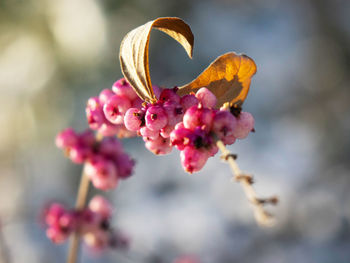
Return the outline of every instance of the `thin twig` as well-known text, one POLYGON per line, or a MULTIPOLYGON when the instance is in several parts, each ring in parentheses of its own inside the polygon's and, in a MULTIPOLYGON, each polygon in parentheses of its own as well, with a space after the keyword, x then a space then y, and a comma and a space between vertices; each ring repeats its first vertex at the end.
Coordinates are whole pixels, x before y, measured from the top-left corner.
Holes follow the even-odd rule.
MULTIPOLYGON (((89 189, 89 185, 90 181, 88 177, 84 172, 84 171, 85 166, 82 171, 82 173, 78 191, 75 208, 77 210, 83 210, 86 204, 87 197, 89 189)), ((68 252, 67 263, 76 263, 79 249, 80 239, 79 229, 72 234, 68 252)), ((101 141, 103 138, 102 134, 98 133, 96 135, 96 141, 101 141)))
POLYGON ((229 165, 231 169, 233 175, 233 179, 241 184, 245 193, 245 194, 252 205, 254 211, 254 215, 256 220, 260 225, 265 226, 271 226, 275 223, 275 219, 270 213, 266 211, 264 205, 269 204, 275 205, 278 203, 278 199, 276 196, 268 198, 258 198, 256 192, 252 186, 253 182, 253 176, 249 175, 242 172, 239 167, 235 160, 237 156, 232 154, 225 146, 221 140, 217 140, 216 144, 222 153, 224 159, 229 165))
MULTIPOLYGON (((84 173, 84 168, 82 173, 79 187, 77 197, 75 208, 76 210, 80 210, 84 209, 86 202, 88 192, 89 188, 89 180, 88 176, 84 173)), ((70 243, 69 248, 67 263, 74 263, 76 262, 79 249, 80 238, 79 231, 80 230, 76 231, 72 234, 70 243)))

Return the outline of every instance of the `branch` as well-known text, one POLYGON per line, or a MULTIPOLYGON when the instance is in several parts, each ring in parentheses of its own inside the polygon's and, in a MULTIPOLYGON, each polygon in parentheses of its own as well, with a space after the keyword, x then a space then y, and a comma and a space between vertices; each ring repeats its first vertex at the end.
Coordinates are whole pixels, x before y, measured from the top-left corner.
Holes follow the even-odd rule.
MULTIPOLYGON (((76 201, 75 209, 78 210, 83 210, 86 204, 90 181, 88 177, 84 172, 85 169, 83 168, 80 182, 76 201)), ((77 260, 77 256, 79 248, 80 238, 79 229, 73 233, 71 238, 67 260, 67 263, 75 263, 77 260)), ((101 141, 103 138, 103 136, 97 132, 96 137, 96 141, 101 141)))
MULTIPOLYGON (((86 202, 88 192, 89 188, 89 179, 87 175, 83 172, 81 176, 80 184, 79 186, 76 203, 75 208, 76 210, 80 210, 84 209, 86 202)), ((75 263, 77 259, 78 250, 79 250, 80 237, 79 230, 76 230, 72 235, 69 247, 68 257, 67 259, 67 263, 75 263)))
POLYGON ((271 226, 275 224, 275 218, 270 213, 265 210, 265 205, 268 204, 276 205, 278 202, 278 198, 275 196, 268 198, 258 198, 256 192, 252 186, 253 182, 253 176, 249 175, 242 172, 239 167, 235 160, 237 156, 233 154, 226 148, 224 144, 221 140, 217 140, 216 144, 222 153, 222 157, 230 166, 233 176, 233 180, 239 182, 242 186, 246 196, 252 205, 254 211, 254 215, 256 220, 259 225, 264 226, 271 226))

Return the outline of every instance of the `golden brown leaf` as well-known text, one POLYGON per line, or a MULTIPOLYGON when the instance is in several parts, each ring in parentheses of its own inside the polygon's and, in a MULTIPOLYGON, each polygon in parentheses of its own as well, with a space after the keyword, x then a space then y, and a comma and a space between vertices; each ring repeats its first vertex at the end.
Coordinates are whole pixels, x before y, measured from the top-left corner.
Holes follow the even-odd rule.
POLYGON ((164 17, 149 22, 129 32, 124 38, 121 44, 119 57, 120 57, 121 68, 124 76, 131 85, 142 100, 147 101, 154 101, 155 97, 152 86, 149 71, 149 59, 148 52, 150 33, 153 27, 167 34, 180 43, 186 51, 189 57, 192 57, 193 44, 194 40, 192 32, 190 28, 184 21, 179 18, 173 17, 164 17))
POLYGON ((217 107, 219 107, 226 102, 230 102, 230 105, 243 103, 248 93, 252 76, 256 73, 256 64, 251 58, 245 55, 239 55, 233 52, 230 52, 220 56, 214 61, 193 81, 179 88, 178 94, 183 95, 195 92, 201 87, 205 87, 215 94, 218 100, 217 107))

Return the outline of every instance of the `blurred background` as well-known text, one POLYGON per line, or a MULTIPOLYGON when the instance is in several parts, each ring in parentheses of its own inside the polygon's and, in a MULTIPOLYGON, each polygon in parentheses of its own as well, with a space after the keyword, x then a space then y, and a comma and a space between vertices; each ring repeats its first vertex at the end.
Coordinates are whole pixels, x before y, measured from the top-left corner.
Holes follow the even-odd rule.
POLYGON ((39 215, 44 205, 53 200, 58 200, 70 205, 74 204, 81 168, 71 163, 54 144, 55 135, 69 125, 81 131, 87 127, 84 109, 87 98, 98 94, 103 88, 110 88, 114 81, 122 76, 117 57, 121 40, 128 31, 159 16, 179 16, 189 23, 195 35, 194 60, 188 59, 182 47, 165 35, 156 31, 152 33, 150 45, 150 64, 153 83, 170 87, 187 83, 195 77, 216 57, 230 50, 247 54, 255 60, 258 70, 252 81, 250 93, 243 108, 256 117, 256 131, 245 140, 236 142, 230 149, 239 155, 238 162, 242 169, 255 175, 257 192, 261 195, 277 194, 281 200, 280 205, 270 210, 277 216, 278 224, 272 229, 261 229, 255 223, 252 212, 240 186, 230 182, 230 168, 221 162, 218 156, 211 158, 200 174, 188 175, 182 170, 177 149, 165 157, 157 157, 145 149, 141 138, 123 140, 125 148, 137 161, 135 175, 107 194, 115 207, 113 224, 129 235, 132 241, 130 251, 126 253, 111 251, 96 256, 84 249, 82 262, 133 262, 166 263, 181 255, 196 255, 205 263, 255 262, 264 263, 298 262, 337 263, 350 262, 350 142, 349 138, 350 130, 350 0, 302 0, 292 1, 270 0, 218 0, 178 1, 144 0, 59 0, 1 0, 0 5, 0 211, 1 248, 0 262, 52 262, 64 262, 67 252, 67 245, 54 246, 46 237, 44 228, 39 224, 39 215))

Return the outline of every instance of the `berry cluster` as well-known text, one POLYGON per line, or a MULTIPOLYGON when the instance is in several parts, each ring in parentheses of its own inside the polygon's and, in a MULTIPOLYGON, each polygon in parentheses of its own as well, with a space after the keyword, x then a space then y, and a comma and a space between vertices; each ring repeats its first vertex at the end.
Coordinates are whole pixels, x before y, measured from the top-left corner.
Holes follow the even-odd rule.
POLYGON ((198 94, 202 95, 204 99, 199 99, 200 103, 189 108, 183 117, 183 121, 177 124, 170 135, 171 144, 175 146, 181 151, 180 155, 182 165, 187 172, 191 173, 196 172, 202 169, 209 157, 214 156, 218 151, 216 144, 216 140, 221 140, 224 144, 229 145, 233 144, 236 140, 236 138, 241 139, 245 138, 254 127, 254 119, 250 113, 242 112, 237 118, 229 111, 225 109, 217 110, 213 108, 216 103, 216 98, 207 88, 202 88, 197 92, 196 96, 200 98, 198 94))
POLYGON ((78 134, 72 128, 67 128, 57 135, 56 142, 57 147, 62 148, 72 161, 76 163, 85 163, 84 172, 90 179, 93 185, 97 188, 103 190, 109 190, 114 188, 117 186, 119 179, 123 179, 127 178, 132 174, 134 162, 124 151, 121 142, 116 138, 108 137, 104 138, 100 141, 97 141, 92 131, 88 131, 78 134))
MULTIPOLYGON (((197 103, 187 99, 182 100, 180 96, 176 94, 177 88, 172 89, 163 89, 159 95, 159 99, 154 103, 149 103, 140 108, 133 107, 127 110, 124 119, 124 123, 126 128, 132 131, 137 131, 137 133, 143 137, 147 149, 158 155, 166 154, 171 152, 172 148, 170 140, 170 134, 174 129, 176 124, 182 120, 186 107, 188 107, 190 103, 197 103)), ((192 97, 197 101, 194 96, 192 97)))
POLYGON ((91 248, 99 250, 110 247, 111 248, 118 248, 122 249, 127 248, 128 244, 127 238, 119 232, 112 229, 109 224, 112 213, 112 206, 103 196, 95 196, 89 203, 87 208, 81 211, 75 210, 67 210, 62 204, 54 203, 49 206, 45 213, 45 222, 48 227, 46 231, 47 236, 55 243, 63 243, 72 233, 76 231, 80 234, 87 245, 91 248))
POLYGON ((200 89, 195 93, 180 97, 177 93, 177 88, 163 90, 153 85, 153 89, 157 100, 151 103, 142 103, 133 89, 124 78, 114 83, 112 90, 107 89, 102 91, 98 98, 90 98, 86 112, 90 127, 106 135, 107 126, 119 127, 116 131, 111 131, 108 135, 114 134, 123 137, 137 135, 142 136, 147 149, 158 155, 169 154, 174 146, 180 150, 181 162, 184 169, 190 173, 199 171, 205 164, 209 157, 214 156, 218 150, 216 143, 218 139, 227 145, 233 144, 236 139, 244 139, 254 128, 254 119, 252 114, 235 109, 231 112, 228 108, 216 109, 217 99, 214 94, 204 87, 200 89))
POLYGON ((132 137, 137 135, 136 133, 125 128, 124 123, 124 116, 126 111, 131 107, 141 107, 142 101, 125 79, 120 79, 113 84, 112 89, 105 89, 101 91, 98 97, 92 97, 87 101, 86 112, 87 119, 89 126, 92 130, 96 130, 100 134, 104 136, 112 136, 116 135, 120 138, 132 137))

